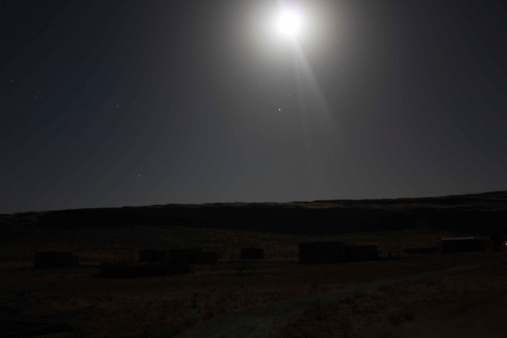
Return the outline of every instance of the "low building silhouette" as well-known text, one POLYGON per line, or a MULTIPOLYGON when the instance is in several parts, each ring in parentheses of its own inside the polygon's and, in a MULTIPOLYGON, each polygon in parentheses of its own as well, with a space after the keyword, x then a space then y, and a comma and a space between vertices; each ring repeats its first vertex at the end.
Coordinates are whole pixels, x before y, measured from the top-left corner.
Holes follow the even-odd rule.
POLYGON ((442 249, 442 253, 451 253, 466 252, 470 252, 485 251, 485 243, 483 240, 472 237, 450 237, 448 238, 441 238, 442 249))
POLYGON ((218 261, 218 256, 217 252, 203 252, 199 253, 197 260, 195 263, 200 264, 208 264, 217 263, 218 261))
POLYGON ((439 252, 439 248, 437 247, 419 247, 417 248, 406 248, 404 249, 404 253, 413 255, 417 255, 419 254, 424 255, 428 255, 435 254, 439 252))
POLYGON ((345 259, 345 246, 343 242, 337 241, 330 242, 315 242, 299 243, 299 262, 305 264, 328 263, 334 263, 343 262, 345 259))
POLYGON ((248 248, 242 248, 241 251, 241 259, 244 260, 253 260, 264 259, 264 251, 262 248, 250 247, 248 248))
POLYGON ((58 251, 46 251, 42 252, 36 252, 34 255, 34 267, 37 269, 63 268, 70 268, 77 267, 79 263, 78 258, 72 252, 58 251))
POLYGON ((363 261, 371 261, 379 259, 378 252, 378 247, 375 245, 345 245, 344 252, 345 260, 350 262, 363 261))
POLYGON ((180 262, 195 263, 199 261, 199 258, 203 251, 199 248, 181 248, 177 249, 172 249, 168 250, 168 257, 169 261, 176 262, 180 262))
POLYGON ((168 259, 168 251, 166 250, 146 249, 142 249, 144 250, 140 250, 139 255, 140 262, 160 262, 167 261, 168 259))

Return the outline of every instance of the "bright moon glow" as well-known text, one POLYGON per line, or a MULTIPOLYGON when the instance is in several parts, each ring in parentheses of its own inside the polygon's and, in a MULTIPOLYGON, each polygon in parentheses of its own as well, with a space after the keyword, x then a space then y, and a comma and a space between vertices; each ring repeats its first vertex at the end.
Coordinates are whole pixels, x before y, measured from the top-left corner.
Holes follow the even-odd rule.
POLYGON ((298 36, 301 30, 302 22, 302 18, 300 13, 295 10, 286 9, 279 15, 277 23, 276 28, 279 34, 286 37, 294 38, 298 36))

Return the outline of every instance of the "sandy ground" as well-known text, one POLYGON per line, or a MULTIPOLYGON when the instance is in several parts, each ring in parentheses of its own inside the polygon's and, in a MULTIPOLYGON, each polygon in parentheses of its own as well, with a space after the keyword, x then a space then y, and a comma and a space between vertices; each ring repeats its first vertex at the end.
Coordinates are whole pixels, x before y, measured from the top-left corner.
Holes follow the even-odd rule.
MULTIPOLYGON (((36 230, 24 228, 3 229, 0 250, 0 318, 65 323, 73 327, 72 337, 169 337, 188 332, 195 327, 224 316, 239 315, 253 308, 260 309, 265 305, 338 290, 354 284, 386 279, 463 264, 482 257, 462 255, 415 258, 401 257, 397 260, 331 265, 301 265, 296 262, 298 242, 312 240, 344 240, 350 243, 378 244, 383 254, 390 250, 397 256, 406 246, 431 246, 437 243, 439 233, 418 232, 362 234, 339 236, 309 236, 283 235, 212 229, 204 230, 179 227, 129 227, 129 228, 70 230, 36 230), (194 266, 192 274, 163 277, 131 279, 97 279, 98 263, 113 258, 115 246, 131 247, 135 250, 146 248, 200 247, 205 250, 218 251, 221 262, 215 265, 194 266), (78 269, 37 271, 33 269, 33 252, 39 250, 71 250, 81 258, 82 266, 78 269), (246 264, 238 261, 240 247, 258 246, 266 249, 266 261, 246 264)), ((479 278, 474 278, 475 284, 464 283, 458 278, 449 292, 437 291, 447 284, 440 282, 422 283, 419 290, 414 286, 400 288, 403 292, 385 290, 366 295, 355 303, 339 303, 322 306, 290 317, 276 329, 276 336, 296 337, 349 336, 353 334, 373 337, 382 330, 388 335, 401 335, 419 320, 431 322, 434 311, 428 311, 427 320, 422 309, 431 309, 442 294, 446 305, 450 294, 463 286, 482 285, 479 278), (418 308, 413 317, 408 309, 418 308), (413 297, 423 303, 411 303, 413 297), (369 333, 368 327, 380 328, 369 333), (418 297, 412 294, 428 295, 418 297)), ((503 290, 505 275, 498 275, 498 290, 503 290)), ((489 275, 484 280, 493 281, 495 277, 489 275)))
MULTIPOLYGON (((94 278, 96 271, 92 268, 79 269, 71 272, 55 270, 50 273, 24 268, 12 270, 2 270, 1 302, 3 315, 13 318, 69 323, 75 330, 72 336, 93 337, 113 337, 117 336, 136 337, 170 336, 185 332, 197 325, 223 316, 241 314, 253 308, 262 310, 264 305, 337 290, 366 281, 377 280, 431 270, 447 264, 419 261, 415 262, 377 262, 345 265, 303 266, 293 263, 264 263, 246 267, 233 263, 196 267, 194 274, 168 277, 114 280, 94 278)), ((414 305, 410 303, 399 305, 392 303, 393 298, 388 291, 382 291, 382 297, 372 294, 365 297, 381 298, 378 304, 368 305, 372 312, 385 313, 386 318, 357 326, 362 327, 392 321, 389 316, 404 315, 396 313, 414 305), (382 303, 382 299, 394 308, 387 313, 384 309, 388 306, 382 303)), ((315 324, 323 328, 326 316, 320 308, 317 320, 310 315, 309 321, 296 319, 309 329, 315 324)), ((351 320, 358 316, 364 320, 364 314, 355 310, 364 308, 346 305, 344 309, 351 320)), ((427 283, 420 289, 415 288, 412 292, 426 292, 430 301, 440 299, 430 292, 433 284, 427 283)), ((335 312, 331 306, 328 311, 335 312)))
POLYGON ((505 329, 505 308, 507 308, 507 264, 482 268, 428 280, 424 282, 390 287, 380 290, 369 292, 355 299, 317 306, 287 318, 271 335, 271 337, 339 337, 390 338, 407 337, 507 337, 507 329, 505 329))

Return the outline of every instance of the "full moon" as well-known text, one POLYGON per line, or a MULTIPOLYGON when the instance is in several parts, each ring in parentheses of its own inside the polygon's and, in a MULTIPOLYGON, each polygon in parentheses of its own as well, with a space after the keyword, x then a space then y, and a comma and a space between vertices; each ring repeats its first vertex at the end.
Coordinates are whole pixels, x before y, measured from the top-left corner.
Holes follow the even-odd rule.
POLYGON ((284 37, 295 38, 300 34, 302 23, 302 18, 301 13, 294 9, 284 9, 279 15, 276 25, 276 29, 279 34, 284 37))

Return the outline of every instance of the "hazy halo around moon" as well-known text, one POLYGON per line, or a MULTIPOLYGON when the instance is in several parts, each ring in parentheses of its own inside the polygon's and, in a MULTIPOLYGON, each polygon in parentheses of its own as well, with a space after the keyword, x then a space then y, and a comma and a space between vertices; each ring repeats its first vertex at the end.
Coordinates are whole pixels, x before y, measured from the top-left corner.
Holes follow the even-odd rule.
POLYGON ((290 38, 297 38, 301 31, 302 25, 302 15, 299 11, 294 8, 282 8, 278 16, 275 27, 278 34, 283 37, 290 38))

